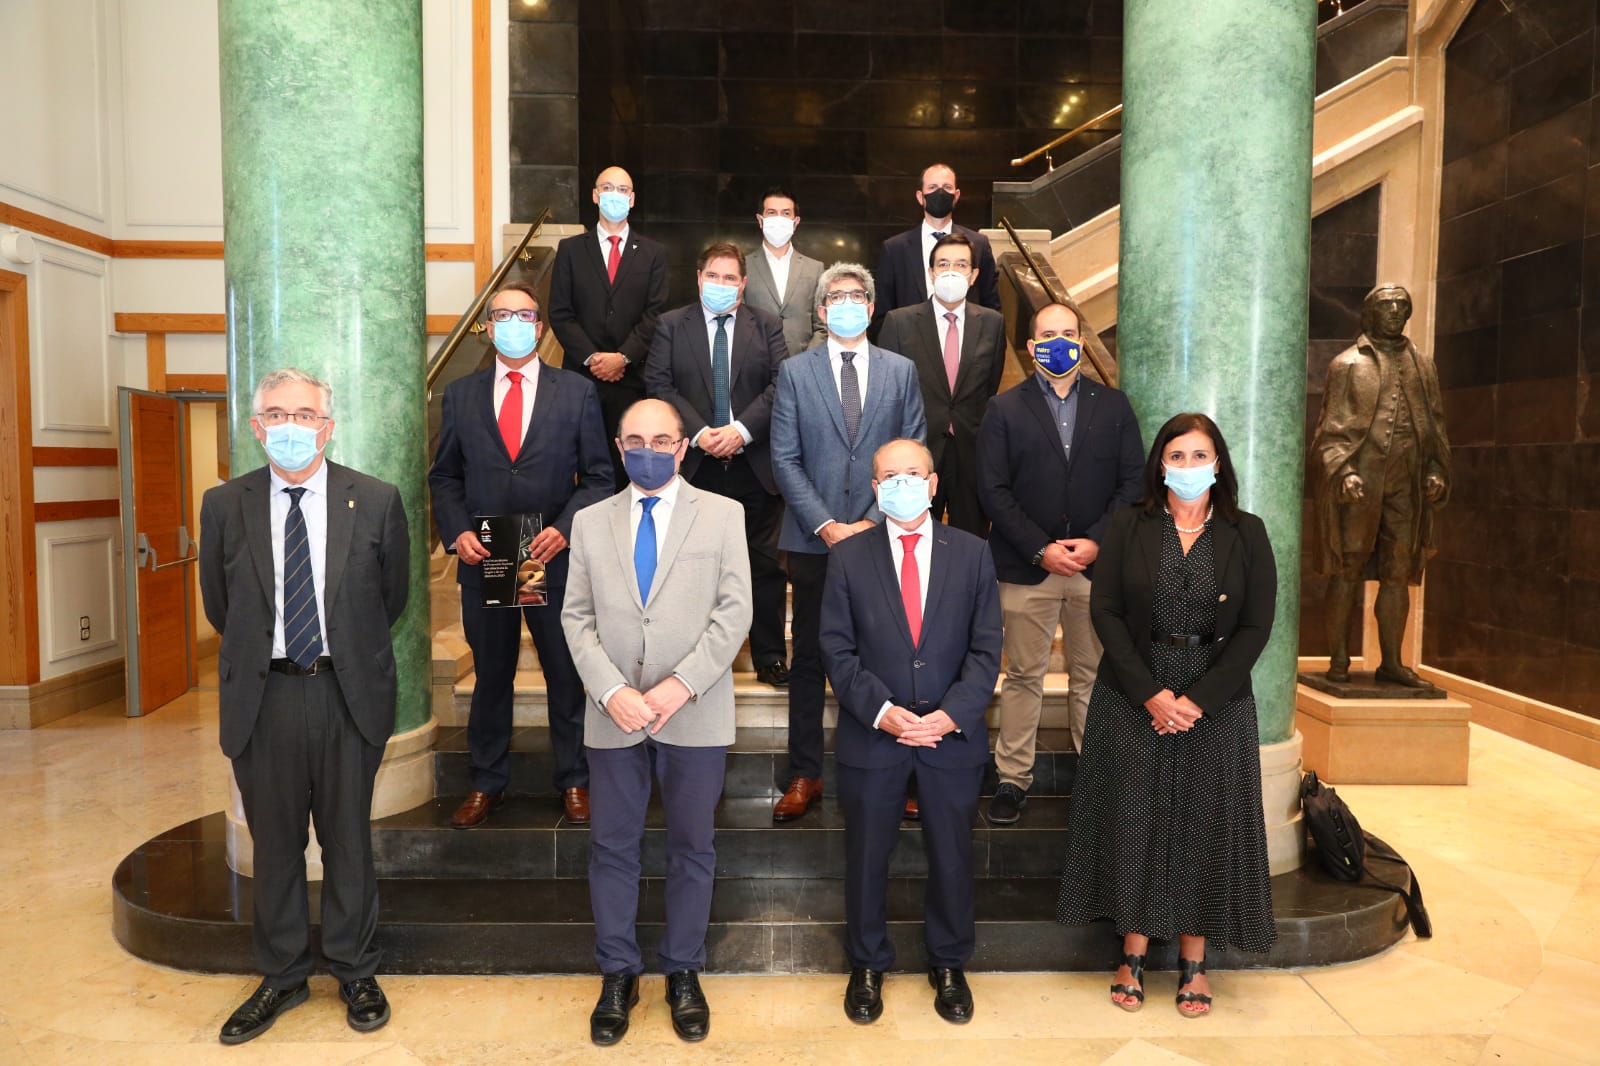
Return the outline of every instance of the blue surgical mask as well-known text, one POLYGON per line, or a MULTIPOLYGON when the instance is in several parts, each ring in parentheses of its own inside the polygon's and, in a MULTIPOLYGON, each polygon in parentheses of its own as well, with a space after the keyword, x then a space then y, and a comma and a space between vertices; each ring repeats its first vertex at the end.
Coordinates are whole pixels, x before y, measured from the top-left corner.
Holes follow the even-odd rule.
POLYGON ((720 314, 730 311, 738 301, 739 293, 738 286, 712 282, 703 282, 701 289, 701 299, 705 308, 714 314, 720 314))
POLYGON ((1059 336, 1048 339, 1031 341, 1031 351, 1037 367, 1050 377, 1061 378, 1066 376, 1077 368, 1081 359, 1082 347, 1080 342, 1064 337, 1059 336))
POLYGON ((870 320, 867 305, 848 302, 827 306, 827 317, 826 324, 829 331, 837 337, 848 339, 858 337, 866 332, 870 320))
POLYGON ((290 421, 281 425, 264 427, 265 437, 264 448, 271 462, 282 470, 296 472, 304 469, 312 463, 320 451, 316 441, 320 430, 302 426, 290 421))
POLYGON ((676 473, 675 452, 657 452, 649 447, 623 450, 624 467, 630 481, 642 490, 654 491, 666 485, 676 473))
POLYGON ((1198 499, 1208 491, 1216 482, 1216 463, 1204 466, 1192 467, 1174 467, 1163 465, 1164 483, 1179 499, 1191 502, 1198 499))
POLYGON ((613 223, 619 223, 627 218, 630 210, 629 197, 616 191, 600 192, 598 203, 600 214, 607 220, 613 223))
POLYGON ((508 321, 493 323, 493 343, 498 353, 511 360, 518 360, 526 357, 533 351, 537 341, 537 325, 514 318, 508 321))
POLYGON ((929 510, 931 505, 929 479, 906 474, 892 477, 879 482, 877 488, 878 507, 883 513, 896 520, 908 523, 914 521, 929 510))

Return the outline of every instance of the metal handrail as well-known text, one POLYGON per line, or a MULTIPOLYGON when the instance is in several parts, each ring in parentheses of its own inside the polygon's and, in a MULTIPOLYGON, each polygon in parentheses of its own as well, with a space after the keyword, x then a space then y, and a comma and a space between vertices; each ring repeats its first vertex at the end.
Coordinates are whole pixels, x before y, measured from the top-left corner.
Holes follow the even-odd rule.
MULTIPOLYGON (((1071 306, 1065 294, 1059 293, 1042 269, 1032 252, 1022 240, 1008 217, 1003 217, 999 220, 1001 227, 1005 230, 1026 264, 1045 291, 1051 302, 1071 306)), ((1089 360, 1100 380, 1108 383, 1113 380, 1107 373, 1090 345, 1084 344, 1082 348, 1083 353, 1089 360)))
POLYGON ((1011 167, 1020 167, 1042 155, 1046 157, 1048 170, 1054 171, 1054 164, 1049 154, 1051 150, 1089 130, 1098 123, 1121 114, 1124 105, 1119 104, 1098 115, 1042 146, 1021 157, 1012 159, 1010 163, 1011 167))
POLYGON ((478 291, 469 309, 459 320, 426 368, 425 379, 425 392, 432 389, 453 355, 468 334, 483 331, 480 318, 486 305, 505 278, 514 263, 531 259, 533 254, 527 252, 527 245, 551 217, 551 211, 547 206, 511 252, 502 259, 483 286, 478 291))

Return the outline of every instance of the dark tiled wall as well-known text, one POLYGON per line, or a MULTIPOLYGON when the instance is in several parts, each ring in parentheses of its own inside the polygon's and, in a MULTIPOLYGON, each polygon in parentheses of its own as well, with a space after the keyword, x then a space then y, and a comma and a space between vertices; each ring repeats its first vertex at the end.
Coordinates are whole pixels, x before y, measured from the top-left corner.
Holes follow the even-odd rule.
POLYGON ((1422 656, 1431 665, 1590 715, 1600 716, 1600 403, 1592 393, 1593 374, 1600 365, 1600 103, 1597 99, 1595 0, 1541 0, 1536 4, 1479 3, 1447 50, 1445 128, 1435 347, 1455 465, 1452 499, 1442 518, 1440 553, 1428 570, 1422 656))

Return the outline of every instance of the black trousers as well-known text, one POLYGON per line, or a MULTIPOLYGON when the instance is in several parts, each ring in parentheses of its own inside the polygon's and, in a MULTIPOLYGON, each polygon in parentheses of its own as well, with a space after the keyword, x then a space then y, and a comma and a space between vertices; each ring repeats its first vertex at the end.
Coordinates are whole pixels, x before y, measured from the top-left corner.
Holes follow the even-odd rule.
POLYGON ((588 786, 589 776, 583 743, 584 692, 560 623, 565 587, 549 588, 546 606, 521 608, 484 608, 477 588, 462 586, 461 612, 465 636, 474 656, 476 682, 471 701, 468 731, 472 789, 496 796, 509 784, 509 750, 513 724, 513 692, 522 625, 526 623, 539 658, 546 685, 550 734, 555 761, 554 786, 557 791, 588 786))
POLYGON ((939 491, 932 501, 932 513, 935 519, 945 521, 948 525, 987 539, 991 526, 979 502, 976 443, 959 443, 955 437, 946 437, 936 469, 939 491))
POLYGON ((789 681, 789 776, 816 778, 822 775, 824 740, 823 714, 825 694, 825 675, 819 647, 821 605, 829 558, 827 553, 815 554, 790 551, 787 556, 790 579, 793 590, 791 629, 793 653, 789 681))
POLYGON ((314 821, 325 870, 321 888, 321 946, 330 971, 340 983, 375 975, 381 958, 372 943, 378 919, 378 894, 370 837, 370 814, 374 782, 384 750, 363 739, 346 706, 337 678, 331 671, 303 678, 269 671, 259 715, 247 746, 232 762, 254 848, 253 903, 253 944, 257 965, 270 987, 286 990, 304 981, 314 969, 309 946, 309 909, 304 855, 309 839, 308 824, 314 821))
MULTIPOLYGON (((594 378, 607 440, 620 436, 619 428, 622 415, 634 403, 647 397, 639 373, 626 373, 620 382, 607 382, 594 378)), ((620 456, 612 455, 615 488, 620 491, 628 486, 629 480, 620 456)))
POLYGON ((691 481, 696 487, 736 500, 743 506, 752 583, 753 615, 749 638, 752 661, 757 668, 788 660, 784 637, 787 579, 779 559, 777 544, 783 509, 782 497, 766 491, 745 455, 736 455, 725 461, 708 456, 702 458, 691 481))

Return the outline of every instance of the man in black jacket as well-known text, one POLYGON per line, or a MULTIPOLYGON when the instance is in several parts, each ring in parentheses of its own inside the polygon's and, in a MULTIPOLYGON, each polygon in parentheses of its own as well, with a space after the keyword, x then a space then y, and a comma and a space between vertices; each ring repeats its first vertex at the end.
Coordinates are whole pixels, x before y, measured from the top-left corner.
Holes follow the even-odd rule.
POLYGON ((978 276, 972 287, 972 297, 977 303, 996 311, 1002 310, 996 263, 988 239, 976 231, 953 223, 953 211, 961 195, 955 172, 946 164, 936 162, 923 170, 916 195, 923 212, 923 219, 917 227, 894 236, 884 242, 876 268, 877 294, 873 326, 879 328, 890 311, 927 301, 933 294, 932 279, 927 270, 934 244, 942 237, 956 232, 971 241, 978 276))

